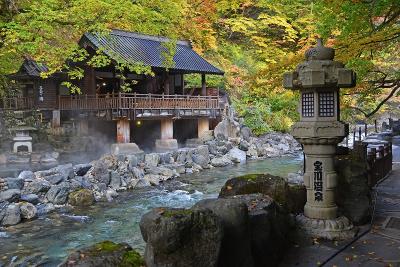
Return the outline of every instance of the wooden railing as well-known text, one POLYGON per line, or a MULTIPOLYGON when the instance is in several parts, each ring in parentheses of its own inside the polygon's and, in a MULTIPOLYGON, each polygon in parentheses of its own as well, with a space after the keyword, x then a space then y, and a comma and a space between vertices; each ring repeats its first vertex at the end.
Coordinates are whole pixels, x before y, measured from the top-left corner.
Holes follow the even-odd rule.
POLYGON ((392 161, 393 157, 392 154, 392 143, 390 142, 370 143, 359 141, 355 141, 353 148, 353 153, 359 158, 364 160, 367 164, 368 178, 368 183, 370 187, 374 186, 377 182, 385 177, 392 169, 392 161))
POLYGON ((194 110, 199 109, 219 109, 219 100, 218 96, 198 96, 176 95, 148 94, 131 94, 119 93, 121 94, 105 95, 91 95, 69 96, 63 96, 59 97, 59 106, 60 110, 102 110, 117 109, 122 110, 126 109, 130 110, 141 109, 146 109, 150 110, 155 109, 179 109, 183 110, 188 109, 194 110))
POLYGON ((32 97, 9 97, 5 98, 0 98, 0 110, 21 110, 32 109, 34 106, 34 101, 32 97))

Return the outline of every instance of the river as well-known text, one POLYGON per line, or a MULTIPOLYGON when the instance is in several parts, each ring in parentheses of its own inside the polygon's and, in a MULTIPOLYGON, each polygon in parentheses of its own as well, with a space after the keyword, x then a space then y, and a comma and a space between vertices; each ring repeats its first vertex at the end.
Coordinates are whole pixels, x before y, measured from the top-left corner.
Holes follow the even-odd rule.
POLYGON ((115 201, 108 203, 98 203, 90 208, 82 209, 65 209, 30 222, 26 222, 13 227, 5 228, 0 228, 0 266, 5 266, 11 262, 42 262, 41 266, 55 266, 63 260, 72 250, 105 240, 110 240, 116 242, 126 242, 143 254, 145 244, 140 234, 139 223, 141 216, 152 208, 160 206, 169 207, 189 207, 201 199, 217 197, 220 189, 228 178, 251 173, 268 173, 285 177, 290 172, 296 172, 301 169, 302 157, 284 157, 255 161, 250 161, 246 164, 206 170, 198 173, 184 175, 161 186, 132 191, 122 192, 115 201))

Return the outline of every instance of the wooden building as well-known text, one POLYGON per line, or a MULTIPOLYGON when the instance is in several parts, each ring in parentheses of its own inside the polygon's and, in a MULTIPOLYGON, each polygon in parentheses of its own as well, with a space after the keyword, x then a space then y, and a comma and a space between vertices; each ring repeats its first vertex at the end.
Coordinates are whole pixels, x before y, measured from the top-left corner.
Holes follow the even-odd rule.
POLYGON ((75 84, 81 89, 81 94, 73 94, 61 84, 68 79, 66 73, 57 73, 46 79, 40 78, 40 73, 47 71, 47 67, 27 58, 18 72, 10 76, 24 86, 20 96, 0 99, 0 110, 39 110, 52 116, 53 126, 58 127, 66 120, 81 118, 81 123, 104 121, 115 127, 117 143, 129 143, 133 142, 142 143, 131 132, 133 125, 140 125, 149 120, 149 124, 159 123, 160 133, 156 138, 156 147, 160 150, 178 147, 174 131, 174 123, 185 119, 184 127, 191 124, 197 126, 197 135, 200 136, 210 128, 210 122, 218 120, 222 113, 224 106, 218 91, 208 88, 206 84, 206 75, 224 75, 223 71, 210 64, 193 50, 189 42, 183 41, 178 41, 173 59, 174 67, 166 69, 164 65, 163 53, 166 49, 163 44, 169 41, 168 38, 152 36, 117 30, 113 30, 107 36, 91 33, 84 34, 78 44, 92 56, 100 51, 112 60, 110 67, 94 68, 84 64, 79 66, 84 69, 84 77, 75 84), (128 63, 137 63, 150 66, 155 76, 132 73, 124 73, 125 79, 121 79, 112 65, 121 60, 128 63), (202 86, 199 90, 187 90, 184 83, 184 74, 201 74, 202 86), (121 85, 127 82, 133 84, 132 89, 129 93, 122 92, 121 85))

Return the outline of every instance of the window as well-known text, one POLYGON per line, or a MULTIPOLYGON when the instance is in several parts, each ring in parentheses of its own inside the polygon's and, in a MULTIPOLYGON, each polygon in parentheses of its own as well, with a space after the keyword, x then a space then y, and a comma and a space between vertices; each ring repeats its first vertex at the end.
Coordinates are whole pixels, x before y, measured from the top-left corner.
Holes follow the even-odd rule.
POLYGON ((323 92, 319 93, 319 116, 322 117, 333 117, 334 115, 334 93, 332 92, 323 92))
POLYGON ((310 93, 303 93, 302 96, 302 116, 305 117, 314 117, 314 93, 312 92, 310 93))

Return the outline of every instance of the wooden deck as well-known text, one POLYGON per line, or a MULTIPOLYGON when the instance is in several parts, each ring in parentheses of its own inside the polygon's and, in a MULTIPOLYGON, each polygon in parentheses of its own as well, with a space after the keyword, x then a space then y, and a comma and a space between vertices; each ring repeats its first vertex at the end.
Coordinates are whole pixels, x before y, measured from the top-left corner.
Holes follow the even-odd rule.
MULTIPOLYGON (((217 96, 200 96, 178 95, 146 94, 135 94, 120 93, 112 95, 90 95, 68 96, 60 96, 55 106, 62 111, 95 112, 99 114, 106 112, 112 114, 112 117, 128 117, 132 119, 140 118, 147 119, 172 116, 173 117, 191 117, 195 116, 216 117, 220 116, 222 109, 220 103, 220 98, 217 96)), ((30 98, 4 98, 0 100, 0 110, 20 110, 39 109, 43 107, 34 104, 34 99, 30 98)))

